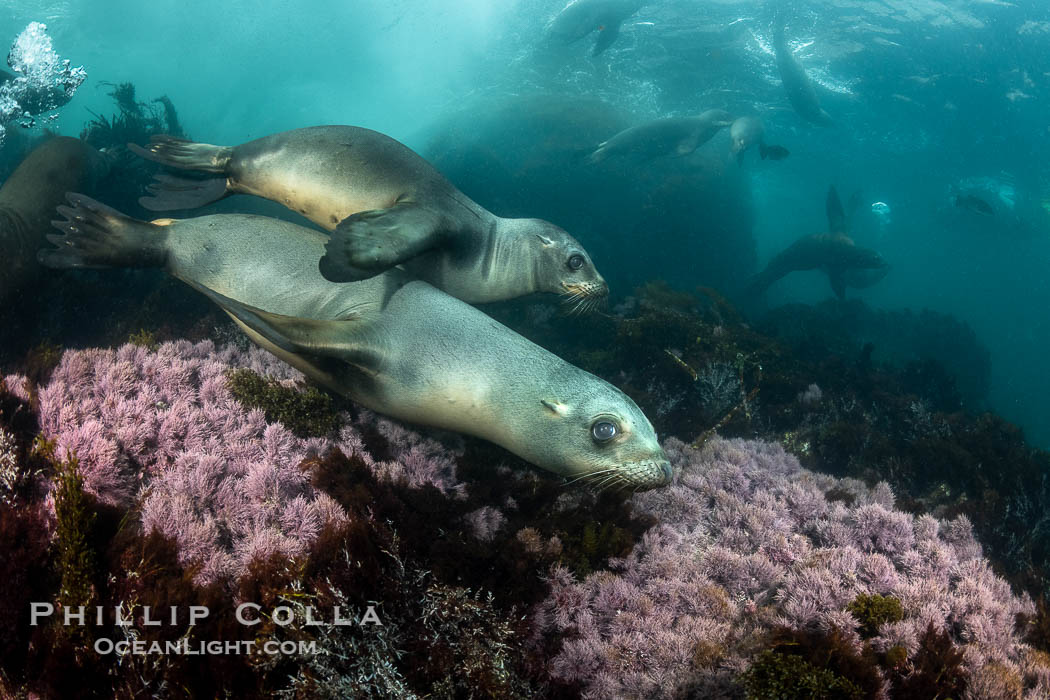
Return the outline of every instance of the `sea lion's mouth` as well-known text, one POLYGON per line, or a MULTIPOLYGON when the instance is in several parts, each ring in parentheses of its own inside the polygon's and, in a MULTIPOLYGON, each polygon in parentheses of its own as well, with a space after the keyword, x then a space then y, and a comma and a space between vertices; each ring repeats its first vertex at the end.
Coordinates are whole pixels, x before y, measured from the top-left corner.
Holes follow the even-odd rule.
POLYGON ((575 479, 568 483, 584 482, 597 491, 614 490, 629 490, 633 492, 645 491, 669 485, 673 477, 673 470, 668 460, 649 460, 637 462, 629 462, 612 468, 596 471, 575 479))
POLYGON ((563 292, 563 302, 570 307, 569 314, 587 313, 604 304, 608 298, 608 286, 603 282, 588 282, 576 283, 562 282, 563 292))

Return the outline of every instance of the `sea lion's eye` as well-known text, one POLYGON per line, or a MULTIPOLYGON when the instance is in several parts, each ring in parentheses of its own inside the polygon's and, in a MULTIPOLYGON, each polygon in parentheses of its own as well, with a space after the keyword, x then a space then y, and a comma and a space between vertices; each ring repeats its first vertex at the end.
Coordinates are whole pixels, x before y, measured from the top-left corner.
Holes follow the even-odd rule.
POLYGON ((616 436, 618 432, 617 426, 613 423, 604 419, 593 424, 592 429, 592 435, 595 441, 600 442, 607 442, 616 436))
POLYGON ((573 254, 568 258, 567 265, 570 270, 576 271, 582 268, 584 264, 585 260, 583 256, 579 254, 573 254))

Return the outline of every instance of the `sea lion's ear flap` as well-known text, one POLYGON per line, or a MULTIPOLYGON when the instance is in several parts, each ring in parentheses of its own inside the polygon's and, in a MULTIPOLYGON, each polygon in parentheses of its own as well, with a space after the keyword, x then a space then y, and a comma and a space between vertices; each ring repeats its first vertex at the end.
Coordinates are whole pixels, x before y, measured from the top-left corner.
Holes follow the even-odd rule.
POLYGON ((837 269, 829 272, 829 281, 836 296, 840 300, 845 300, 845 279, 842 271, 837 269))
POLYGON ((443 244, 445 235, 451 227, 443 215, 404 200, 389 208, 364 211, 350 216, 339 223, 326 245, 326 254, 320 259, 319 270, 324 278, 333 282, 351 282, 367 279, 443 244))
POLYGON ((325 320, 307 319, 282 315, 264 311, 224 296, 192 280, 184 279, 186 283, 209 298, 234 318, 279 348, 289 353, 336 357, 367 370, 371 364, 365 356, 348 342, 348 324, 360 324, 366 319, 362 313, 350 312, 345 318, 337 320, 325 320))
POLYGON ((551 400, 541 399, 541 403, 552 413, 560 417, 565 415, 568 409, 566 405, 560 402, 551 400))
POLYGON ((550 247, 554 245, 554 241, 550 238, 538 233, 537 232, 536 236, 544 247, 550 247))

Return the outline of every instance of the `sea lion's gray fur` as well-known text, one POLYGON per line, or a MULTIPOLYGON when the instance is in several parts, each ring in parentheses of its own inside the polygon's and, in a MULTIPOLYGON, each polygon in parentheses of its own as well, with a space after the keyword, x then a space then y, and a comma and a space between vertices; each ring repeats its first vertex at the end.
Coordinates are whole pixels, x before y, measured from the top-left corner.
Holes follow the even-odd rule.
POLYGON ((39 270, 36 252, 45 242, 45 237, 51 230, 50 222, 54 217, 55 207, 64 202, 64 195, 68 190, 90 191, 107 170, 105 159, 93 148, 81 140, 67 137, 54 137, 45 141, 29 153, 0 189, 0 303, 5 302, 17 291, 38 280, 39 270))
POLYGON ((696 116, 656 119, 621 131, 599 145, 588 159, 597 164, 612 156, 626 156, 641 160, 647 160, 663 156, 684 156, 690 154, 713 137, 720 130, 733 122, 732 116, 723 110, 708 110, 696 116))
POLYGON ((318 126, 274 134, 230 148, 155 136, 148 148, 128 145, 141 156, 172 167, 214 173, 220 177, 197 181, 160 174, 152 196, 141 199, 142 205, 154 212, 196 207, 232 193, 254 194, 280 203, 334 233, 322 252, 320 268, 324 278, 341 283, 366 279, 396 265, 452 295, 472 303, 498 301, 536 292, 559 293, 585 306, 605 298, 607 286, 581 245, 568 233, 551 223, 536 219, 508 219, 495 216, 462 193, 424 159, 394 139, 374 131, 352 126, 318 126))
POLYGON ((467 433, 490 440, 538 466, 569 477, 630 488, 651 488, 667 483, 672 472, 651 425, 632 400, 610 384, 567 363, 466 304, 397 269, 351 285, 327 282, 317 271, 316 261, 325 245, 325 235, 283 221, 257 216, 226 214, 180 220, 136 221, 81 195, 69 195, 71 206, 58 209, 67 220, 55 224, 66 235, 48 237, 58 248, 40 251, 41 261, 53 267, 160 266, 213 299, 258 343, 322 384, 374 410, 399 419, 467 433), (591 434, 601 421, 615 424, 615 436, 603 443, 591 434))

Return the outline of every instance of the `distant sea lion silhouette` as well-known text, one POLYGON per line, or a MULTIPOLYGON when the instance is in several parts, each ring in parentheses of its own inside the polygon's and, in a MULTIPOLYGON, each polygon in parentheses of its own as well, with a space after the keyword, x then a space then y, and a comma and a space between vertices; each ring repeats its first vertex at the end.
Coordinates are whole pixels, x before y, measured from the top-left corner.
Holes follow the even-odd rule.
POLYGON ((788 156, 790 152, 782 146, 774 145, 767 146, 764 139, 764 125, 759 118, 752 116, 745 116, 734 120, 730 126, 730 153, 735 155, 738 163, 742 163, 745 152, 753 145, 758 144, 761 159, 780 160, 788 156))
POLYGON ((787 44, 782 14, 778 11, 774 20, 773 43, 777 65, 785 91, 795 112, 805 119, 818 125, 829 126, 833 124, 833 120, 828 113, 821 108, 814 88, 804 69, 787 44))
POLYGON ((210 173, 219 176, 199 181, 159 174, 151 196, 140 199, 145 208, 158 211, 198 207, 233 193, 254 194, 280 203, 333 233, 320 260, 320 271, 329 281, 348 282, 366 279, 397 265, 450 294, 470 303, 500 301, 539 291, 561 294, 583 310, 605 298, 608 287, 582 246, 563 229, 540 219, 499 218, 467 197, 419 155, 396 140, 372 130, 350 126, 317 126, 274 134, 233 147, 216 146, 163 136, 153 137, 147 149, 129 143, 129 148, 140 156, 171 167, 210 173))
POLYGON ((858 246, 847 236, 848 222, 835 188, 831 186, 828 192, 826 209, 829 225, 829 233, 804 236, 774 257, 763 270, 751 279, 748 286, 749 294, 759 295, 773 283, 792 272, 819 269, 826 273, 835 295, 844 300, 846 287, 863 288, 873 285, 885 277, 889 270, 889 264, 876 251, 858 246))
POLYGON ((612 156, 628 156, 644 161, 662 156, 682 156, 690 154, 713 137, 718 131, 732 123, 733 117, 725 110, 708 110, 696 116, 664 118, 654 120, 623 130, 601 144, 589 157, 590 162, 599 163, 612 156))
POLYGON ((614 43, 619 35, 622 22, 648 3, 636 0, 574 0, 553 18, 548 27, 549 35, 567 44, 577 41, 594 31, 598 31, 598 37, 591 55, 598 56, 614 43))
POLYGON ((985 216, 994 216, 995 212, 994 208, 984 200, 975 195, 969 194, 963 194, 961 195, 956 195, 954 199, 954 203, 957 208, 967 210, 985 216))
POLYGON ((465 303, 398 269, 352 284, 331 283, 321 276, 315 263, 325 246, 325 234, 272 218, 233 214, 205 216, 183 220, 162 219, 149 223, 132 219, 82 195, 71 194, 55 226, 65 234, 48 236, 58 247, 40 251, 41 262, 52 267, 71 268, 122 266, 160 267, 210 297, 257 343, 322 384, 374 410, 399 419, 466 433, 490 440, 542 468, 596 484, 643 490, 667 484, 672 470, 651 425, 631 399, 610 384, 567 363, 465 303))
POLYGON ((71 190, 93 191, 96 184, 108 172, 108 164, 100 153, 86 143, 75 138, 57 136, 48 139, 32 150, 0 188, 0 302, 6 302, 14 293, 38 280, 40 272, 36 251, 46 243, 45 237, 50 231, 56 205, 63 204, 65 192, 71 190))

